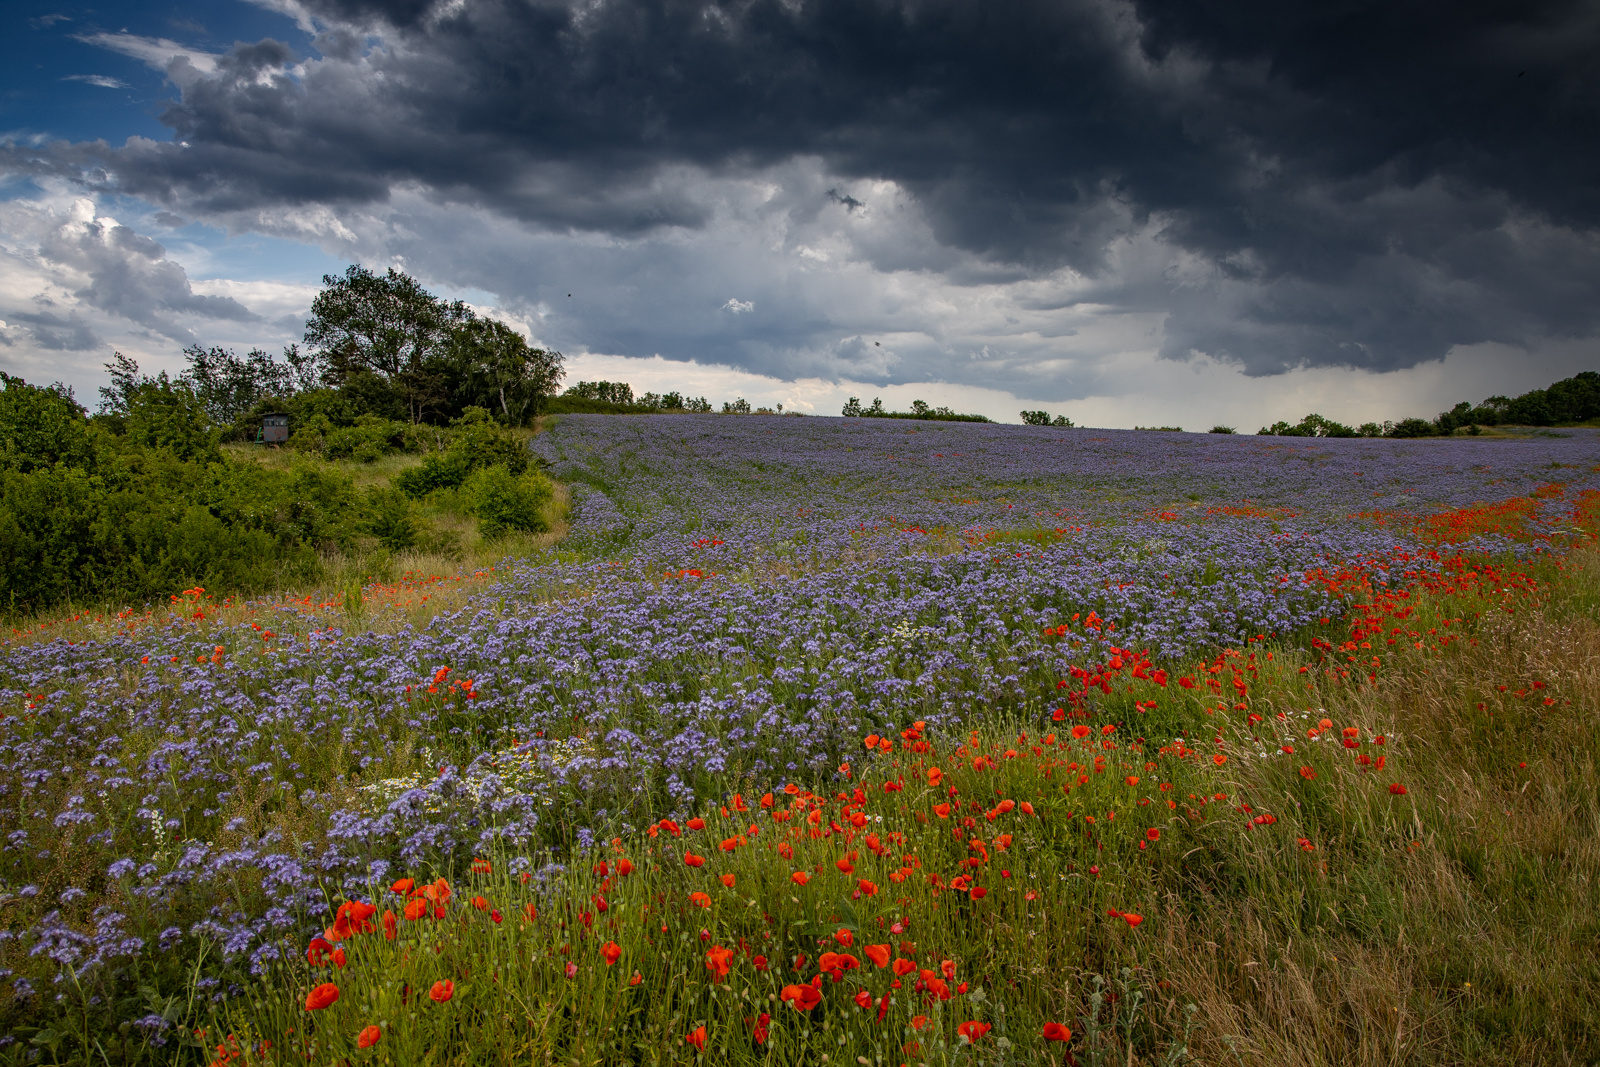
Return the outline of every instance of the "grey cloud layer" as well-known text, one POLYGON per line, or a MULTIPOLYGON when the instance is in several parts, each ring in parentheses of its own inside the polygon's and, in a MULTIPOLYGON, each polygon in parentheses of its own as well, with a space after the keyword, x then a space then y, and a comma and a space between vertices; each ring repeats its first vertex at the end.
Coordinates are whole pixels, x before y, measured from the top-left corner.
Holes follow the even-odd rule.
MULTIPOLYGON (((183 266, 167 257, 165 247, 108 217, 96 217, 90 202, 81 199, 60 212, 41 204, 13 201, 0 210, 0 320, 28 333, 34 347, 46 352, 86 352, 101 348, 105 343, 93 322, 133 324, 180 347, 198 340, 191 327, 199 322, 252 323, 258 316, 233 298, 196 293, 183 266)), ((0 340, 12 348, 17 340, 0 334, 0 340)))
MULTIPOLYGON (((419 189, 435 203, 470 205, 536 229, 655 241, 664 231, 711 232, 727 215, 718 183, 814 159, 838 183, 787 209, 800 228, 822 212, 880 208, 851 184, 891 180, 913 204, 928 239, 857 244, 853 252, 881 270, 933 271, 953 280, 1044 279, 1066 269, 1093 282, 1071 294, 1123 312, 1165 314, 1163 352, 1180 359, 1197 350, 1240 363, 1254 374, 1328 362, 1383 370, 1441 356, 1454 344, 1593 334, 1600 323, 1600 7, 1594 3, 1285 5, 1258 0, 969 3, 965 0, 756 0, 736 3, 475 1, 467 4, 309 0, 324 56, 301 64, 277 41, 240 46, 207 71, 180 57, 170 71, 183 96, 166 114, 175 142, 6 148, 12 168, 72 173, 195 216, 240 219, 304 207, 381 211, 400 189, 419 189), (1163 269, 1125 273, 1115 250, 1134 233, 1156 240, 1171 254, 1163 269)), ((808 300, 776 293, 752 315, 711 317, 726 295, 675 334, 648 320, 609 329, 619 352, 717 356, 767 371, 782 354, 838 344, 842 318, 808 300)), ((564 281, 533 266, 509 298, 554 302, 564 281)))

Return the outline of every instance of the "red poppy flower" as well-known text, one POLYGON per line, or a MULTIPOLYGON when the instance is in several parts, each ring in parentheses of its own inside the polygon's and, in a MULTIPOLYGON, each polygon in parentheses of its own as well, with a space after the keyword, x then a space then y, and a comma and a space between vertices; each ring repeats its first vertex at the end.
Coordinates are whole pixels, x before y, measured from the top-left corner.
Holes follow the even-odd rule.
POLYGON ((705 965, 707 969, 713 971, 714 981, 719 981, 727 975, 730 969, 733 953, 730 949, 720 946, 714 946, 705 954, 705 965))
POLYGON ((314 938, 310 941, 306 955, 307 961, 314 966, 321 966, 325 964, 335 946, 320 936, 314 938))
POLYGON ((846 928, 840 928, 834 935, 834 939, 842 946, 847 947, 851 947, 853 943, 853 932, 846 928))
POLYGON ((684 1037, 686 1044, 691 1045, 703 1053, 707 1037, 707 1031, 705 1026, 701 1025, 684 1037))
POLYGON ((819 990, 808 984, 785 986, 780 994, 780 999, 789 1002, 798 1011, 811 1011, 821 1002, 822 996, 819 990))
POLYGON ((1228 757, 1223 754, 1219 753, 1213 755, 1212 760, 1215 765, 1220 767, 1227 762, 1228 757))
POLYGON ((964 1043, 972 1043, 979 1039, 991 1029, 991 1024, 975 1021, 969 1021, 961 1024, 957 1027, 957 1031, 964 1043))
POLYGON ((340 994, 338 986, 332 983, 324 983, 315 987, 307 996, 305 1003, 306 1009, 312 1011, 324 1009, 337 1001, 340 994))
POLYGON ((375 1025, 368 1025, 359 1034, 357 1040, 358 1048, 364 1049, 374 1046, 381 1038, 383 1033, 380 1027, 375 1025))
POLYGON ((795 883, 802 886, 806 885, 809 880, 809 874, 802 871, 796 871, 791 874, 791 880, 795 883))
POLYGON ((1389 792, 1394 795, 1406 795, 1408 791, 1406 787, 1399 783, 1392 783, 1389 788, 1389 792))
POLYGON ((1160 840, 1161 830, 1158 828, 1151 828, 1146 830, 1146 839, 1152 842, 1160 840))
POLYGON ((893 964, 893 971, 897 977, 904 977, 908 974, 916 969, 916 965, 914 961, 902 958, 903 959, 896 959, 893 964))
POLYGON ((683 857, 686 864, 691 867, 698 868, 703 867, 705 861, 704 857, 696 855, 691 852, 686 852, 683 857))
POLYGON ((770 964, 768 959, 763 955, 756 955, 752 961, 752 965, 757 971, 764 972, 769 970, 770 964))
POLYGON ((609 941, 601 947, 601 954, 608 967, 615 964, 620 958, 622 951, 619 945, 613 941, 609 941))
POLYGON ((854 995, 853 999, 857 1006, 865 1010, 870 1010, 873 1005, 872 993, 864 989, 859 991, 854 995))
POLYGON ((1044 1025, 1042 1035, 1045 1040, 1063 1042, 1069 1041, 1072 1035, 1072 1030, 1059 1023, 1047 1021, 1044 1025))
POLYGON ((1086 737, 1091 733, 1091 729, 1087 725, 1079 724, 1073 727, 1071 732, 1073 737, 1080 740, 1086 737))
POLYGON ((411 892, 415 885, 414 879, 409 878, 406 878, 395 881, 391 888, 392 892, 403 895, 411 892))
POLYGON ((703 892, 695 892, 690 894, 689 898, 690 902, 697 906, 708 909, 711 903, 711 898, 703 892))
POLYGON ((632 873, 634 866, 629 859, 625 857, 618 860, 616 866, 618 875, 625 877, 632 873))
POLYGON ((386 909, 383 916, 382 924, 386 940, 394 940, 397 934, 397 918, 392 910, 386 909))
POLYGON ((455 985, 453 981, 448 979, 435 982, 431 988, 429 995, 432 1000, 438 1003, 448 1002, 453 996, 455 991, 455 985))
POLYGON ((1307 780, 1311 780, 1317 777, 1315 770, 1309 766, 1302 766, 1299 771, 1300 776, 1307 780))
POLYGON ((888 967, 891 955, 890 945, 884 944, 882 945, 866 945, 863 949, 864 955, 880 969, 888 967))
POLYGON ((1136 913, 1128 913, 1124 912, 1121 916, 1127 923, 1131 927, 1136 927, 1142 923, 1143 917, 1136 913))

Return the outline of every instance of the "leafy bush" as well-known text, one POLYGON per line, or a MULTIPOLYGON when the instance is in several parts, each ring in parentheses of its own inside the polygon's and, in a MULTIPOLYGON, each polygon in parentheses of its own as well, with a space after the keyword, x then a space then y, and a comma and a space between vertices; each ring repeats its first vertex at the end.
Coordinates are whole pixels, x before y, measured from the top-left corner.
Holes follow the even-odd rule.
POLYGON ((532 472, 516 475, 503 466, 495 465, 476 470, 462 488, 473 514, 477 517, 480 533, 488 539, 515 531, 526 532, 543 532, 549 529, 547 510, 553 494, 551 483, 541 473, 532 472))
POLYGON ((1438 431, 1435 425, 1427 420, 1419 418, 1406 418, 1395 424, 1385 435, 1392 438, 1417 438, 1437 435, 1438 431))
POLYGON ((380 541, 386 549, 395 551, 414 547, 418 542, 419 525, 410 500, 405 493, 393 488, 374 487, 368 494, 368 531, 380 541))
POLYGON ((422 498, 438 490, 460 487, 474 471, 491 466, 503 466, 511 475, 520 475, 528 468, 529 456, 525 443, 514 434, 498 426, 484 408, 469 408, 465 414, 453 424, 450 443, 445 451, 427 455, 420 466, 401 472, 394 480, 394 485, 412 498, 422 498))
POLYGON ((58 384, 43 388, 31 386, 21 379, 0 373, 4 388, 0 392, 0 470, 28 471, 62 465, 86 469, 95 465, 96 447, 93 430, 67 388, 58 384))
POLYGON ((466 480, 472 469, 471 457, 455 451, 441 453, 432 453, 424 457, 421 465, 403 471, 393 479, 394 486, 410 497, 420 499, 438 490, 458 487, 466 480))

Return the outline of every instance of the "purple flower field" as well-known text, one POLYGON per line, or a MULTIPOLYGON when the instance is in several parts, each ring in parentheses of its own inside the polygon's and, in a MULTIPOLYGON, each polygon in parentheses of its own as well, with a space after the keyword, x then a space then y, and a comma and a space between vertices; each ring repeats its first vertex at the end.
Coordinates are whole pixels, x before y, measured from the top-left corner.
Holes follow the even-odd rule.
MULTIPOLYGON (((1542 543, 1562 544, 1577 494, 1600 488, 1600 436, 1582 429, 1519 440, 1327 440, 846 419, 672 415, 647 417, 567 416, 534 443, 549 475, 571 486, 575 506, 570 537, 546 558, 518 561, 426 627, 375 634, 335 613, 312 619, 274 603, 237 627, 185 619, 102 641, 5 644, 0 662, 0 1002, 63 995, 96 977, 187 966, 200 993, 217 998, 289 951, 333 899, 404 871, 452 874, 488 852, 539 870, 568 844, 644 825, 731 789, 819 780, 859 750, 859 737, 923 719, 936 729, 989 716, 1040 718, 1069 667, 1103 661, 1112 646, 1143 649, 1169 665, 1259 635, 1287 635, 1341 614, 1343 606, 1305 572, 1354 564, 1430 566, 1408 518, 1516 498, 1555 483, 1531 519, 1542 543), (1093 612, 1110 626, 1097 631, 1072 622, 1093 612)), ((1485 534, 1457 547, 1493 552, 1529 551, 1528 545, 1485 534)), ((168 1024, 158 1006, 127 1015, 158 1041, 168 1024)))

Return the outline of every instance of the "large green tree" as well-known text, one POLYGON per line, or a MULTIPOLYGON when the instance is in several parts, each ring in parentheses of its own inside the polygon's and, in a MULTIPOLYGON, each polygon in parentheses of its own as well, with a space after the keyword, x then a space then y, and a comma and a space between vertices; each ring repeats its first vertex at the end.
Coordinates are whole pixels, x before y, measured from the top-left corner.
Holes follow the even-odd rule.
POLYGON ((342 386, 363 374, 377 378, 402 399, 413 423, 421 422, 430 411, 447 407, 451 393, 449 353, 456 329, 474 317, 463 301, 443 302, 406 274, 391 268, 382 277, 355 263, 342 276, 324 275, 324 289, 314 298, 304 337, 305 345, 324 361, 330 384, 342 386))
POLYGON ((454 328, 453 356, 462 375, 466 402, 497 410, 507 425, 520 425, 539 413, 544 400, 555 393, 564 375, 563 357, 560 352, 531 347, 518 332, 498 320, 474 317, 454 328))

